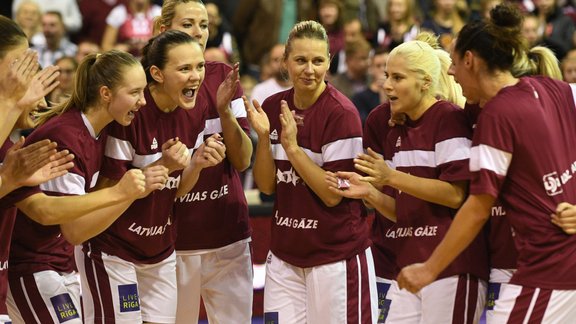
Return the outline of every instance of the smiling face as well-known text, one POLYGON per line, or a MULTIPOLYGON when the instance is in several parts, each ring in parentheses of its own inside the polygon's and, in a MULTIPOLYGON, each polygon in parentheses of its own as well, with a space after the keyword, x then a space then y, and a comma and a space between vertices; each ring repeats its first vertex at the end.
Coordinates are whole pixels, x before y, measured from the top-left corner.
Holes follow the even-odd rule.
POLYGON ((205 49, 209 34, 209 23, 207 10, 201 3, 193 2, 186 3, 180 3, 175 8, 175 14, 170 26, 167 28, 177 30, 184 32, 197 39, 202 47, 202 51, 205 49))
POLYGON ((147 84, 145 72, 140 64, 134 64, 124 68, 122 82, 112 91, 108 108, 109 113, 115 121, 124 126, 126 126, 130 124, 134 118, 134 113, 141 107, 146 104, 144 97, 144 90, 147 84))
POLYGON ((391 111, 395 114, 400 113, 404 113, 411 116, 421 108, 421 104, 426 94, 424 90, 424 78, 422 74, 409 69, 405 59, 399 55, 390 55, 386 67, 386 80, 384 84, 384 90, 390 102, 391 111))
POLYGON ((185 109, 190 109, 194 108, 198 94, 198 90, 205 76, 205 62, 202 50, 198 43, 185 43, 174 47, 169 50, 167 57, 168 59, 163 69, 159 70, 155 77, 156 81, 160 83, 165 95, 170 98, 174 106, 179 106, 185 109))
POLYGON ((36 114, 40 111, 44 110, 48 108, 47 102, 45 98, 41 97, 35 104, 27 108, 19 117, 16 123, 15 122, 15 127, 21 129, 28 129, 36 127, 36 114))
POLYGON ((296 93, 301 92, 310 92, 323 91, 325 85, 324 80, 329 67, 328 45, 325 41, 316 39, 305 38, 301 39, 293 39, 290 52, 285 60, 286 69, 291 80, 292 80, 296 93))

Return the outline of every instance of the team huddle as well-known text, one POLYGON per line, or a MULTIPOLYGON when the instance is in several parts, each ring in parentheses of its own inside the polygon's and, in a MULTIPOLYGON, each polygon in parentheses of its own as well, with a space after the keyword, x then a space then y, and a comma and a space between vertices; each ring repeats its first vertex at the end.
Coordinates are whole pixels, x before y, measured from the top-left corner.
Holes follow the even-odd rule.
POLYGON ((271 323, 479 323, 485 310, 487 323, 566 323, 576 316, 575 238, 576 158, 576 86, 556 80, 560 72, 553 52, 543 47, 527 49, 520 33, 521 14, 511 5, 496 5, 489 20, 467 24, 452 43, 450 53, 441 48, 435 36, 425 33, 394 48, 388 56, 384 86, 387 101, 370 112, 363 126, 356 106, 325 79, 331 60, 326 30, 316 21, 299 21, 289 33, 282 61, 292 86, 261 101, 247 99, 239 85, 239 67, 204 60, 208 15, 203 2, 194 0, 165 0, 156 26, 157 34, 142 48, 140 61, 127 52, 113 50, 87 56, 78 67, 71 97, 48 110, 44 97, 56 87, 57 67, 39 67, 37 54, 29 50, 26 36, 14 22, 0 15, 0 70, 1 147, 0 190, 0 323, 197 323, 202 297, 210 323, 251 323, 252 311, 251 227, 240 174, 251 165, 255 184, 262 193, 275 195, 264 295, 264 322, 271 323), (8 137, 13 129, 36 129, 14 144, 8 137), (370 229, 367 216, 370 209, 376 213, 370 229), (258 139, 254 148, 249 135, 251 130, 258 139))

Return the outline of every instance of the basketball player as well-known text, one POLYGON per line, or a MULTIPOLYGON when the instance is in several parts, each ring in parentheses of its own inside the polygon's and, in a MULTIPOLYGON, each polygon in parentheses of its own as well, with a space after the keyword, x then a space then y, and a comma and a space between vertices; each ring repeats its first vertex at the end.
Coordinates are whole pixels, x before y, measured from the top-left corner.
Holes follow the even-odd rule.
POLYGON ((344 198, 330 191, 324 179, 326 170, 353 170, 352 159, 362 151, 361 137, 362 131, 358 112, 348 99, 324 80, 329 67, 328 39, 324 28, 315 21, 303 21, 293 27, 286 44, 284 63, 294 87, 266 98, 262 107, 254 101, 255 109, 245 100, 249 120, 258 137, 254 170, 254 177, 259 190, 267 194, 276 193, 272 231, 271 251, 267 261, 264 303, 265 321, 271 323, 339 323, 348 322, 377 323, 377 297, 373 262, 365 219, 366 212, 360 201, 344 198))
POLYGON ((461 252, 478 233, 488 218, 496 197, 500 198, 506 209, 506 214, 516 234, 515 240, 519 255, 517 269, 507 287, 501 291, 494 309, 493 323, 514 323, 571 322, 576 314, 572 306, 576 298, 576 282, 572 274, 576 268, 575 260, 567 256, 576 253, 575 237, 567 235, 550 221, 552 213, 561 218, 564 206, 570 208, 570 201, 576 195, 576 185, 570 177, 576 156, 573 150, 576 133, 572 124, 576 116, 573 91, 569 84, 543 77, 516 78, 511 71, 517 54, 526 51, 519 32, 522 15, 518 10, 508 5, 499 5, 491 11, 491 20, 466 25, 460 33, 451 54, 454 64, 451 71, 461 85, 467 98, 480 104, 482 108, 474 135, 471 159, 472 180, 469 197, 460 210, 445 238, 426 262, 409 266, 402 270, 398 278, 399 285, 415 293, 431 282, 444 267, 461 252))
MULTIPOLYGON (((178 298, 177 323, 192 323, 198 321, 201 297, 206 309, 208 320, 215 323, 247 323, 251 321, 252 309, 252 262, 249 245, 251 232, 248 208, 239 173, 249 167, 253 144, 248 136, 249 126, 242 100, 242 90, 238 83, 238 64, 232 68, 223 63, 207 61, 205 66, 206 76, 198 95, 198 104, 208 104, 208 115, 203 135, 205 139, 214 134, 221 134, 227 147, 227 157, 222 163, 203 171, 194 189, 175 201, 174 214, 177 221, 177 237, 176 241, 178 298), (230 89, 226 94, 217 96, 218 89, 222 83, 223 89, 230 89)), ((200 0, 168 0, 163 2, 159 31, 174 29, 185 32, 196 38, 204 50, 209 36, 207 10, 200 0)))

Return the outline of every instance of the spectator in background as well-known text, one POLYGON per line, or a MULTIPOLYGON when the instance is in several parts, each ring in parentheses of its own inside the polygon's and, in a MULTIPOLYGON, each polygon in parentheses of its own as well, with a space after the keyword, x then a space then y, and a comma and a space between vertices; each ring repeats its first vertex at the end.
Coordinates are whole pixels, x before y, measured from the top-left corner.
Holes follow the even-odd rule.
MULTIPOLYGON (((362 31, 362 25, 358 19, 354 19, 345 23, 343 27, 344 37, 344 42, 345 46, 349 43, 366 40, 362 31)), ((340 73, 343 73, 347 71, 346 58, 345 48, 344 48, 337 53, 332 54, 331 62, 330 71, 332 75, 340 73)))
POLYGON ((316 19, 317 7, 313 2, 308 0, 295 0, 291 1, 275 0, 239 0, 237 10, 233 20, 233 31, 239 44, 241 56, 241 60, 243 64, 242 71, 252 74, 256 78, 258 78, 259 72, 259 64, 263 55, 271 49, 275 44, 285 41, 293 25, 298 21, 312 19, 316 19))
POLYGON ((28 39, 29 44, 34 45, 40 45, 45 43, 45 39, 42 33, 41 18, 42 17, 40 8, 37 2, 33 0, 25 0, 20 2, 15 14, 14 20, 22 29, 25 33, 28 39))
POLYGON ((571 50, 564 58, 562 61, 561 66, 562 73, 564 81, 568 82, 569 83, 576 83, 576 50, 571 50))
POLYGON ((320 0, 318 10, 318 20, 322 25, 326 31, 328 36, 330 52, 333 57, 331 61, 330 70, 330 74, 336 74, 338 70, 339 53, 344 50, 344 34, 342 12, 341 2, 338 0, 320 0))
POLYGON ((417 15, 414 0, 388 0, 386 4, 386 9, 388 20, 383 24, 379 28, 373 44, 377 47, 383 47, 389 51, 400 44, 407 41, 414 40, 419 31, 419 25, 417 22, 417 15))
POLYGON ((539 18, 541 26, 539 30, 542 38, 542 44, 548 47, 554 51, 558 59, 562 60, 568 51, 574 48, 574 42, 575 28, 574 23, 571 18, 563 13, 561 8, 557 4, 556 0, 533 0, 536 8, 533 12, 534 15, 539 18))
POLYGON ((243 90, 245 96, 249 97, 252 96, 252 92, 254 88, 258 82, 258 80, 251 75, 247 74, 240 76, 240 85, 243 90))
POLYGON ((48 101, 51 106, 62 103, 72 94, 74 83, 74 78, 76 71, 78 67, 78 63, 74 57, 65 56, 58 59, 54 64, 59 67, 60 74, 58 78, 59 84, 48 96, 48 101))
POLYGON ((347 71, 338 74, 331 79, 331 82, 334 86, 337 89, 350 99, 356 94, 366 90, 368 86, 368 72, 371 47, 369 43, 364 39, 360 39, 352 42, 347 42, 345 48, 347 71))
POLYGON ((430 16, 424 20, 421 26, 422 30, 427 30, 439 36, 440 45, 447 50, 454 37, 464 25, 466 22, 466 14, 467 12, 466 3, 459 0, 433 0, 433 7, 430 16))
POLYGON ((523 20, 521 30, 522 34, 528 42, 528 47, 533 47, 542 42, 541 31, 542 27, 540 21, 537 16, 531 15, 526 15, 523 20))
MULTIPOLYGON (((35 0, 40 7, 42 13, 45 13, 53 11, 61 13, 62 18, 65 28, 68 33, 76 33, 81 29, 82 25, 82 16, 79 9, 77 0, 35 0)), ((27 0, 14 0, 12 5, 12 9, 13 17, 15 17, 18 8, 21 2, 25 1, 27 0)))
POLYGON ((106 28, 106 19, 113 8, 120 4, 122 0, 84 0, 79 2, 79 8, 83 17, 83 24, 80 33, 80 40, 87 40, 101 45, 104 32, 106 28))
POLYGON ((114 7, 106 19, 106 28, 103 37, 101 47, 105 51, 115 48, 129 52, 136 56, 139 56, 142 48, 153 35, 153 19, 161 14, 161 7, 150 3, 150 0, 130 0, 125 4, 121 4, 114 7))
POLYGON ((54 11, 48 11, 43 14, 42 19, 42 27, 44 36, 46 40, 45 44, 35 45, 34 49, 38 50, 40 66, 46 66, 53 65, 56 61, 58 59, 64 56, 76 56, 77 46, 70 41, 67 36, 65 27, 60 12, 54 11))
POLYGON ((502 3, 503 0, 480 0, 479 4, 480 8, 479 13, 480 19, 484 19, 485 20, 490 19, 490 12, 492 8, 501 3, 502 3))
POLYGON ((230 25, 221 15, 217 5, 213 3, 208 3, 205 5, 208 15, 209 21, 208 25, 209 35, 206 46, 207 49, 214 48, 219 48, 226 56, 227 61, 232 62, 239 62, 240 58, 236 40, 230 30, 230 25))
POLYGON ((80 64, 84 58, 85 57, 90 54, 100 52, 100 47, 98 44, 88 40, 84 40, 79 43, 77 47, 77 52, 75 58, 78 64, 80 64))
POLYGON ((288 89, 291 87, 291 83, 282 67, 285 45, 283 44, 277 44, 269 51, 269 62, 268 67, 271 77, 255 85, 252 92, 251 101, 255 99, 259 102, 263 102, 268 96, 288 89))
POLYGON ((345 23, 356 18, 361 22, 361 27, 367 39, 371 41, 375 35, 380 21, 379 8, 375 2, 380 2, 383 0, 340 0, 343 5, 342 15, 345 23))
POLYGON ((385 102, 386 98, 385 92, 383 87, 386 78, 385 74, 386 70, 386 64, 389 52, 382 48, 376 49, 371 58, 370 66, 368 70, 370 81, 369 87, 365 90, 356 94, 352 97, 352 101, 358 110, 363 125, 369 113, 377 106, 385 102))

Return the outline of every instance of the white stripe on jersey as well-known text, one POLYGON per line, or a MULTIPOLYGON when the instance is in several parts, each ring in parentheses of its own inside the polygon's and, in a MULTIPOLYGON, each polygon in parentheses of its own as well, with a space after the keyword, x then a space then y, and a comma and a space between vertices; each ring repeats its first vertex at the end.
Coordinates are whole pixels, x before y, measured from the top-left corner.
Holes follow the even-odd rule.
POLYGON ((243 118, 247 117, 247 113, 245 109, 244 103, 242 97, 235 99, 231 102, 230 106, 235 117, 236 118, 243 118))
MULTIPOLYGON (((301 147, 305 154, 319 166, 323 166, 324 163, 347 159, 354 159, 358 154, 363 152, 362 143, 362 137, 356 137, 354 138, 342 139, 331 143, 325 144, 322 148, 323 153, 317 153, 313 152, 309 149, 301 147)), ((288 157, 281 144, 272 144, 272 152, 274 160, 279 160, 288 161, 288 157)))
POLYGON ((415 150, 401 151, 394 154, 392 161, 388 163, 396 168, 401 167, 427 167, 434 168, 442 164, 462 160, 468 159, 470 155, 470 148, 471 142, 469 139, 461 137, 457 137, 440 142, 435 144, 435 151, 415 150))
POLYGON ((572 92, 573 98, 576 106, 576 84, 574 83, 570 83, 570 85, 572 92))
MULTIPOLYGON (((272 152, 273 158, 274 160, 287 161, 289 160, 286 153, 283 148, 281 144, 273 144, 272 147, 272 152)), ((305 154, 316 164, 320 166, 324 165, 323 164, 322 157, 321 153, 316 153, 311 151, 311 150, 304 148, 301 147, 305 154)))
POLYGON ((470 155, 471 140, 467 138, 463 137, 457 137, 449 139, 436 143, 435 147, 436 155, 436 162, 437 166, 445 163, 462 160, 469 159, 470 155))
POLYGON ((133 159, 132 161, 132 165, 138 168, 142 168, 158 160, 162 157, 162 152, 158 152, 154 154, 142 155, 135 154, 133 159))
POLYGON ((392 163, 396 168, 401 167, 436 167, 435 158, 435 153, 432 151, 414 150, 409 151, 403 151, 395 153, 392 159, 392 163))
POLYGON ((213 118, 215 119, 210 119, 206 120, 205 124, 205 128, 203 131, 203 135, 205 135, 209 136, 213 134, 220 133, 222 132, 222 130, 220 118, 213 118))
POLYGON ((85 180, 82 176, 70 172, 66 174, 54 179, 44 183, 40 184, 40 189, 43 191, 55 192, 72 195, 81 195, 85 194, 85 180))
POLYGON ((485 169, 495 172, 497 175, 504 176, 506 175, 512 159, 512 154, 487 145, 480 144, 482 145, 475 146, 471 148, 470 165, 470 171, 475 172, 485 169))
POLYGON ((117 160, 128 161, 132 161, 132 165, 138 168, 142 168, 156 161, 162 157, 162 152, 158 152, 153 154, 141 155, 135 154, 135 151, 130 142, 116 138, 112 136, 108 136, 105 152, 106 156, 117 160))
MULTIPOLYGON (((219 117, 211 119, 207 119, 205 123, 205 129, 203 130, 202 137, 205 135, 209 136, 213 134, 220 133, 222 132, 221 121, 219 117)), ((237 98, 231 102, 230 107, 235 118, 246 118, 247 116, 242 98, 237 98)), ((202 142, 198 145, 198 140, 194 148, 197 148, 202 142)))
POLYGON ((204 139, 204 137, 206 130, 205 128, 203 131, 198 134, 196 141, 193 148, 191 149, 190 150, 190 155, 194 154, 193 153, 193 150, 197 149, 202 143, 203 145, 204 139))
POLYGON ((344 139, 325 144, 322 148, 323 155, 326 162, 356 158, 358 154, 363 153, 362 138, 360 137, 356 137, 354 138, 344 139))
POLYGON ((105 151, 105 156, 115 159, 119 160, 132 161, 135 153, 134 149, 129 141, 121 140, 109 135, 107 141, 105 151))

